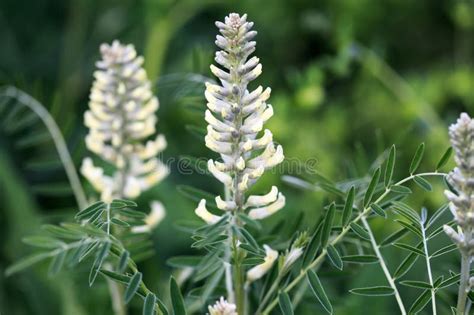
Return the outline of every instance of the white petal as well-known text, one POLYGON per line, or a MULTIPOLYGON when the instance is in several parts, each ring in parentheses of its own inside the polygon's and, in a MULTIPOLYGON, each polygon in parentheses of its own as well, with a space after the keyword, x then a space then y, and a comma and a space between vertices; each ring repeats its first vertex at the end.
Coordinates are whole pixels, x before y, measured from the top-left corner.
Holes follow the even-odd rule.
POLYGON ((215 200, 218 208, 225 211, 232 211, 236 209, 236 203, 233 201, 224 201, 220 196, 216 196, 218 197, 215 197, 215 200))
POLYGON ((249 211, 249 217, 253 219, 263 219, 275 213, 281 209, 285 206, 285 197, 280 192, 278 195, 278 199, 273 203, 267 206, 253 209, 249 211))
POLYGON ((266 255, 263 263, 256 266, 250 269, 247 273, 247 281, 252 282, 259 279, 265 275, 272 267, 274 263, 278 257, 278 252, 272 249, 269 246, 265 245, 264 246, 266 253, 266 255))
POLYGON ((195 210, 195 214, 207 223, 209 224, 213 224, 219 221, 221 217, 213 214, 208 211, 206 207, 206 200, 202 199, 199 203, 198 207, 195 210))
POLYGON ((278 190, 276 186, 272 186, 271 191, 265 195, 260 196, 254 195, 249 196, 246 203, 246 207, 260 207, 276 201, 278 196, 278 190))
POLYGON ((227 186, 231 186, 232 184, 232 177, 228 174, 224 172, 218 170, 214 163, 215 162, 211 159, 212 160, 208 160, 208 169, 214 177, 227 186))

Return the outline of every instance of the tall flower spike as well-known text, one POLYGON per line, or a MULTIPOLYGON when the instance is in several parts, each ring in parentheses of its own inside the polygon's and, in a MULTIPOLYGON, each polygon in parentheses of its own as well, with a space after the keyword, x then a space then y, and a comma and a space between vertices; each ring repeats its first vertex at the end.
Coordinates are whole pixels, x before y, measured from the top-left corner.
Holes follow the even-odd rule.
MULTIPOLYGON (((253 23, 247 21, 247 15, 239 16, 235 12, 226 17, 224 22, 215 22, 221 34, 216 37, 216 44, 221 50, 215 53, 215 61, 221 68, 211 65, 211 71, 219 80, 221 84, 206 83, 205 95, 208 108, 205 113, 205 119, 208 123, 207 133, 205 141, 207 147, 220 155, 221 161, 208 160, 208 169, 213 176, 225 185, 230 194, 225 202, 220 196, 216 200, 218 208, 224 211, 241 211, 248 208, 250 216, 255 219, 262 219, 281 209, 285 203, 285 198, 274 186, 268 194, 261 196, 250 196, 246 199, 246 191, 263 175, 264 171, 282 162, 284 158, 282 146, 274 144, 272 132, 267 129, 263 130, 263 125, 273 114, 273 107, 265 102, 270 98, 270 88, 259 87, 252 91, 248 91, 248 84, 259 76, 262 71, 262 67, 257 57, 248 58, 255 50, 256 42, 251 40, 256 36, 257 32, 252 30, 253 23)), ((209 223, 214 220, 205 220, 209 223)))
POLYGON ((448 176, 448 181, 456 191, 456 194, 448 190, 444 192, 450 203, 450 209, 459 227, 457 232, 449 226, 444 227, 445 231, 450 238, 461 247, 460 249, 466 251, 470 255, 474 254, 474 242, 471 238, 474 227, 474 120, 469 117, 466 113, 462 113, 456 124, 451 125, 449 129, 450 140, 455 153, 455 161, 457 166, 448 176))
MULTIPOLYGON (((102 200, 108 202, 115 198, 136 198, 143 192, 160 182, 168 173, 168 169, 156 156, 166 148, 166 139, 161 135, 155 136, 156 112, 159 105, 158 99, 153 94, 151 90, 151 84, 142 66, 144 59, 138 56, 133 45, 123 45, 116 40, 111 44, 102 44, 100 48, 102 59, 96 63, 98 69, 94 74, 95 80, 91 89, 89 107, 84 116, 85 124, 90 130, 86 138, 86 145, 88 149, 115 167, 115 172, 109 175, 101 168, 94 165, 91 158, 85 158, 81 168, 81 172, 101 195, 102 200)), ((159 207, 152 205, 155 210, 147 220, 149 228, 163 216, 156 211, 159 207)))

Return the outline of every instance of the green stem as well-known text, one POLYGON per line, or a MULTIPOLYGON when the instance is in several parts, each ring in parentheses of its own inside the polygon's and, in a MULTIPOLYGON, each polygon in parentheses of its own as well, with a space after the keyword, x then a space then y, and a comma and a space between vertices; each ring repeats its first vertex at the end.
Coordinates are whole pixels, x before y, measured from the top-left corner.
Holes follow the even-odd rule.
MULTIPOLYGON (((301 270, 300 274, 282 290, 287 293, 297 285, 306 275, 308 271, 313 269, 314 267, 323 262, 324 259, 327 254, 327 250, 324 248, 317 258, 310 264, 305 268, 301 270)), ((431 172, 426 173, 422 173, 415 175, 411 175, 405 178, 394 184, 395 185, 400 185, 411 180, 416 176, 446 176, 446 173, 431 172)), ((343 239, 346 234, 350 231, 350 225, 343 228, 340 234, 333 239, 329 244, 334 246, 343 239)), ((357 216, 352 222, 356 223, 363 217, 370 213, 371 209, 370 207, 366 207, 357 216)), ((269 314, 272 309, 278 304, 278 299, 276 298, 265 308, 261 314, 269 314)), ((375 204, 379 203, 389 194, 390 190, 388 187, 383 194, 374 202, 375 204)))
POLYGON ((381 253, 378 245, 375 239, 374 235, 368 222, 367 221, 366 217, 362 217, 361 220, 364 226, 368 232, 370 238, 370 242, 375 253, 379 261, 379 263, 388 282, 390 286, 394 291, 395 298, 400 309, 402 315, 406 315, 406 311, 402 300, 394 280, 389 270, 381 253))
POLYGON ((427 269, 428 274, 429 282, 431 286, 431 291, 432 309, 432 313, 433 315, 437 315, 436 302, 435 296, 436 291, 433 280, 432 272, 431 268, 430 259, 426 235, 426 230, 424 224, 424 222, 421 222, 421 228, 423 240, 425 256, 425 258, 427 269))
MULTIPOLYGON (((470 268, 470 256, 464 249, 461 253, 462 257, 461 264, 460 283, 458 296, 457 309, 457 315, 464 315, 466 309, 467 297, 469 288, 470 268)), ((469 231, 465 236, 467 244, 471 238, 471 233, 469 231)))
POLYGON ((282 278, 281 274, 279 274, 268 291, 257 309, 256 314, 259 314, 264 306, 268 303, 269 300, 272 296, 275 290, 276 291, 278 288, 278 286, 282 278))
MULTIPOLYGON (((245 295, 244 280, 245 282, 244 276, 245 276, 243 268, 240 262, 240 258, 234 260, 236 261, 234 268, 234 274, 235 294, 237 310, 237 313, 243 315, 245 312, 245 295)), ((234 254, 238 253, 237 241, 237 237, 234 236, 233 241, 233 248, 234 254)))
POLYGON ((2 93, 9 98, 16 99, 35 113, 43 122, 51 136, 71 186, 77 203, 80 209, 85 209, 88 205, 83 188, 80 181, 78 174, 63 136, 57 124, 44 106, 28 94, 11 86, 2 89, 2 93))

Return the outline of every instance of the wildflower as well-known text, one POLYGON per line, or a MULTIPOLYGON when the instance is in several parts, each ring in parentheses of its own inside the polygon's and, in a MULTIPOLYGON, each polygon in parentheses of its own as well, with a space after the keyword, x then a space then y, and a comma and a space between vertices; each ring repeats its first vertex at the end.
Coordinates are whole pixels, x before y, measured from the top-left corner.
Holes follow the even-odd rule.
POLYGON ((302 256, 304 248, 307 244, 309 240, 309 238, 308 234, 306 231, 299 234, 293 243, 290 249, 285 256, 283 261, 282 272, 284 272, 288 271, 291 266, 302 256))
POLYGON ((452 213, 458 226, 457 232, 449 226, 444 226, 445 232, 453 241, 459 245, 461 250, 466 250, 471 254, 470 252, 474 251, 474 245, 471 240, 472 232, 474 228, 474 200, 473 196, 474 186, 474 121, 466 113, 462 113, 457 123, 450 126, 449 132, 451 143, 455 153, 455 161, 457 166, 448 176, 448 181, 455 190, 456 194, 448 190, 444 192, 450 202, 449 206, 452 213))
POLYGON ((236 310, 236 305, 227 301, 222 297, 212 306, 208 306, 209 315, 238 315, 238 314, 236 310))
POLYGON ((146 233, 152 231, 164 218, 166 214, 164 207, 162 203, 158 201, 153 201, 151 204, 151 210, 147 217, 144 219, 145 224, 140 226, 135 226, 131 228, 132 233, 146 233))
MULTIPOLYGON (((275 145, 271 131, 263 128, 264 124, 273 114, 273 107, 266 103, 270 96, 270 88, 259 87, 252 91, 248 89, 248 84, 259 76, 262 71, 262 67, 257 57, 248 58, 254 52, 256 44, 252 39, 256 36, 257 32, 252 30, 253 23, 247 21, 247 15, 242 16, 233 13, 226 17, 224 22, 215 22, 221 34, 216 37, 216 44, 221 50, 215 53, 215 61, 220 67, 211 65, 211 71, 219 80, 220 84, 206 83, 205 95, 207 102, 207 109, 205 113, 205 119, 208 124, 205 143, 208 148, 220 155, 220 161, 208 160, 208 168, 211 174, 218 180, 223 183, 230 193, 226 200, 218 196, 216 200, 218 208, 224 211, 242 211, 248 209, 250 217, 254 219, 262 219, 280 210, 285 204, 285 198, 274 185, 268 194, 261 196, 245 196, 248 189, 253 186, 266 170, 282 162, 284 158, 283 149, 280 145, 275 145)), ((196 211, 208 224, 216 221, 205 213, 201 203, 196 211)))
POLYGON ((264 250, 265 248, 266 255, 264 259, 264 262, 254 267, 247 271, 247 280, 248 282, 252 282, 259 279, 265 275, 272 267, 275 261, 278 257, 278 251, 274 250, 267 245, 264 245, 264 250))
POLYGON ((155 113, 159 106, 158 99, 152 94, 151 85, 142 66, 144 58, 138 57, 133 45, 123 45, 115 40, 111 45, 103 44, 100 48, 102 60, 96 63, 98 69, 94 74, 95 80, 91 89, 89 107, 84 116, 85 124, 90 130, 86 138, 86 145, 88 149, 116 168, 115 174, 107 175, 103 169, 94 165, 91 158, 85 158, 81 168, 81 172, 101 195, 102 200, 108 202, 115 198, 136 198, 144 191, 159 183, 168 173, 167 167, 156 157, 166 146, 165 138, 161 135, 151 138, 155 133, 155 126, 157 118, 155 113))

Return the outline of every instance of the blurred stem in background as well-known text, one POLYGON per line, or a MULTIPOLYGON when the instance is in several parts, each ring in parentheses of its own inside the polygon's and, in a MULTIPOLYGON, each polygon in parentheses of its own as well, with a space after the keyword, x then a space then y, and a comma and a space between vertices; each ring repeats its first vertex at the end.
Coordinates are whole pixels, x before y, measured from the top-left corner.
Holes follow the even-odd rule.
POLYGON ((162 8, 158 8, 151 10, 148 19, 149 20, 148 35, 146 39, 145 60, 145 68, 150 78, 158 78, 160 75, 169 43, 175 33, 187 22, 208 6, 212 4, 216 4, 222 2, 221 0, 204 0, 200 1, 188 0, 183 0, 173 4, 168 8, 165 9, 166 13, 162 13, 162 8))
POLYGON ((87 208, 87 202, 85 194, 76 169, 63 136, 56 122, 43 105, 29 95, 13 87, 9 87, 0 90, 1 94, 12 99, 16 99, 19 103, 13 103, 17 106, 23 105, 28 107, 32 111, 39 117, 46 127, 53 141, 67 176, 77 202, 77 206, 81 209, 87 208))

